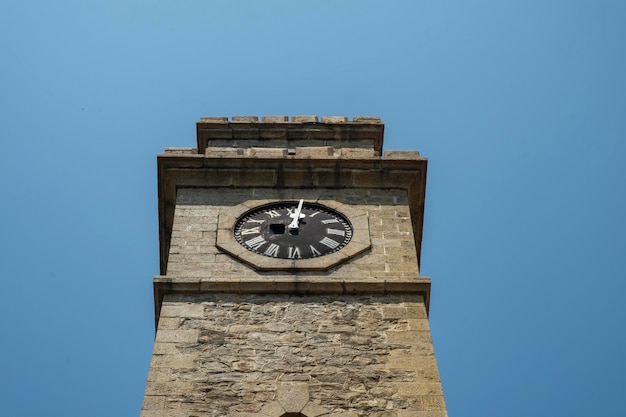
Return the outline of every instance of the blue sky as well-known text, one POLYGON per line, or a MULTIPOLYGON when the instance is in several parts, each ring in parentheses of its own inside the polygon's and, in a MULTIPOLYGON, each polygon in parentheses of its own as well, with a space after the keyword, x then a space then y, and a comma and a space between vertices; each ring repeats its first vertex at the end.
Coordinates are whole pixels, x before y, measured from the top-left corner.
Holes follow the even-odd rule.
POLYGON ((5 1, 0 7, 0 177, 2 229, 0 236, 0 335, 0 415, 12 416, 139 416, 153 341, 152 277, 158 273, 156 155, 168 147, 195 147, 195 122, 202 116, 263 115, 372 115, 384 119, 386 149, 417 149, 430 160, 421 272, 432 278, 431 328, 450 415, 499 417, 621 415, 626 384, 625 287, 626 190, 623 157, 626 153, 626 2, 605 0, 415 1, 76 1, 5 1))

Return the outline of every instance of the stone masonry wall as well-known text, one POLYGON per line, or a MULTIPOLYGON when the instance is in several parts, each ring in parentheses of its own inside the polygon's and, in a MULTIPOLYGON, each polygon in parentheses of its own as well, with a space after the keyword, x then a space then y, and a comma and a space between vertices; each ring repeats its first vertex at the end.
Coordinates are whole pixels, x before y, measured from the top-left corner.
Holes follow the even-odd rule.
POLYGON ((446 412, 423 300, 420 295, 324 296, 207 294, 203 295, 166 295, 161 312, 145 398, 141 417, 279 417, 283 416, 376 417, 446 417, 446 412))
POLYGON ((361 256, 325 274, 329 279, 336 280, 384 281, 403 280, 420 276, 406 192, 399 189, 331 189, 327 190, 313 189, 224 188, 220 189, 178 189, 167 272, 167 277, 175 281, 190 280, 210 281, 237 278, 265 280, 269 278, 280 279, 292 279, 293 275, 285 272, 262 274, 224 254, 215 246, 219 214, 228 214, 229 208, 248 200, 259 200, 259 205, 270 199, 281 199, 315 201, 319 199, 335 200, 367 212, 369 219, 372 249, 361 256))

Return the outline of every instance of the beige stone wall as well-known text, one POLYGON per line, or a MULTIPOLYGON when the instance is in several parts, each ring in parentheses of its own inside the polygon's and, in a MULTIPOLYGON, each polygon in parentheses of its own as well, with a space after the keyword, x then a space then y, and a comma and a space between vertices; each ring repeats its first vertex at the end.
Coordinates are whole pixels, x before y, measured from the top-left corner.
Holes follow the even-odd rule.
POLYGON ((406 191, 397 189, 332 189, 328 190, 245 188, 198 189, 184 188, 178 190, 167 271, 167 277, 175 281, 199 280, 204 281, 237 279, 258 280, 293 280, 295 274, 285 273, 260 273, 223 253, 215 246, 219 215, 229 213, 229 209, 245 201, 258 199, 260 204, 276 199, 335 200, 367 212, 369 220, 372 248, 364 254, 323 275, 329 280, 390 281, 405 281, 419 276, 417 257, 406 191))
POLYGON ((324 296, 207 294, 203 295, 166 295, 163 304, 141 417, 188 417, 223 416, 278 417, 286 415, 322 416, 417 417, 445 417, 446 412, 423 299, 417 295, 332 295, 324 296))

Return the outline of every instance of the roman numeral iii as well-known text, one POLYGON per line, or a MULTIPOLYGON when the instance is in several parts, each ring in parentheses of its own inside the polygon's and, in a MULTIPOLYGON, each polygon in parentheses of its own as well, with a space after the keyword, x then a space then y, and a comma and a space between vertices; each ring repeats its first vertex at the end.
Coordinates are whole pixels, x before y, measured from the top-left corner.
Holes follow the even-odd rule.
POLYGON ((340 243, 334 240, 327 237, 325 237, 318 243, 320 243, 332 249, 333 249, 337 248, 340 244, 340 243))

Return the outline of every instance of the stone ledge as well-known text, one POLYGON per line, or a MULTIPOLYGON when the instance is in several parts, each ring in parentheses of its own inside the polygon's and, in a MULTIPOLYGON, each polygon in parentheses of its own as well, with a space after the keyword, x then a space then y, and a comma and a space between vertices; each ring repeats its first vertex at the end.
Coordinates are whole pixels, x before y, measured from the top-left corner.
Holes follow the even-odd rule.
MULTIPOLYGON (((382 157, 376 154, 376 152, 372 149, 353 147, 355 148, 337 148, 330 146, 297 146, 290 148, 277 146, 267 148, 256 146, 262 144, 252 140, 247 147, 223 146, 210 146, 205 149, 205 157, 210 158, 273 158, 294 159, 303 158, 326 159, 365 159, 388 160, 402 160, 406 161, 415 160, 425 160, 418 151, 386 151, 382 157)), ((196 155, 196 149, 178 149, 174 150, 166 149, 166 155, 196 155)))
POLYGON ((390 159, 401 159, 405 160, 410 159, 423 159, 420 155, 419 151, 398 151, 393 150, 389 151, 385 151, 383 155, 383 158, 390 159))
POLYGON ((420 276, 400 281, 390 281, 373 279, 365 281, 332 280, 322 275, 318 276, 291 274, 282 279, 271 278, 266 280, 262 275, 255 279, 245 279, 235 280, 229 279, 201 280, 197 278, 186 280, 179 277, 173 278, 166 276, 155 276, 153 282, 155 302, 155 317, 159 318, 163 297, 167 294, 211 294, 220 293, 243 294, 279 294, 314 295, 370 295, 377 294, 381 295, 404 294, 421 295, 424 299, 427 315, 428 313, 431 281, 429 277, 420 276))
POLYGON ((197 154, 197 149, 193 148, 180 148, 170 147, 165 149, 165 153, 169 155, 190 155, 197 154))

